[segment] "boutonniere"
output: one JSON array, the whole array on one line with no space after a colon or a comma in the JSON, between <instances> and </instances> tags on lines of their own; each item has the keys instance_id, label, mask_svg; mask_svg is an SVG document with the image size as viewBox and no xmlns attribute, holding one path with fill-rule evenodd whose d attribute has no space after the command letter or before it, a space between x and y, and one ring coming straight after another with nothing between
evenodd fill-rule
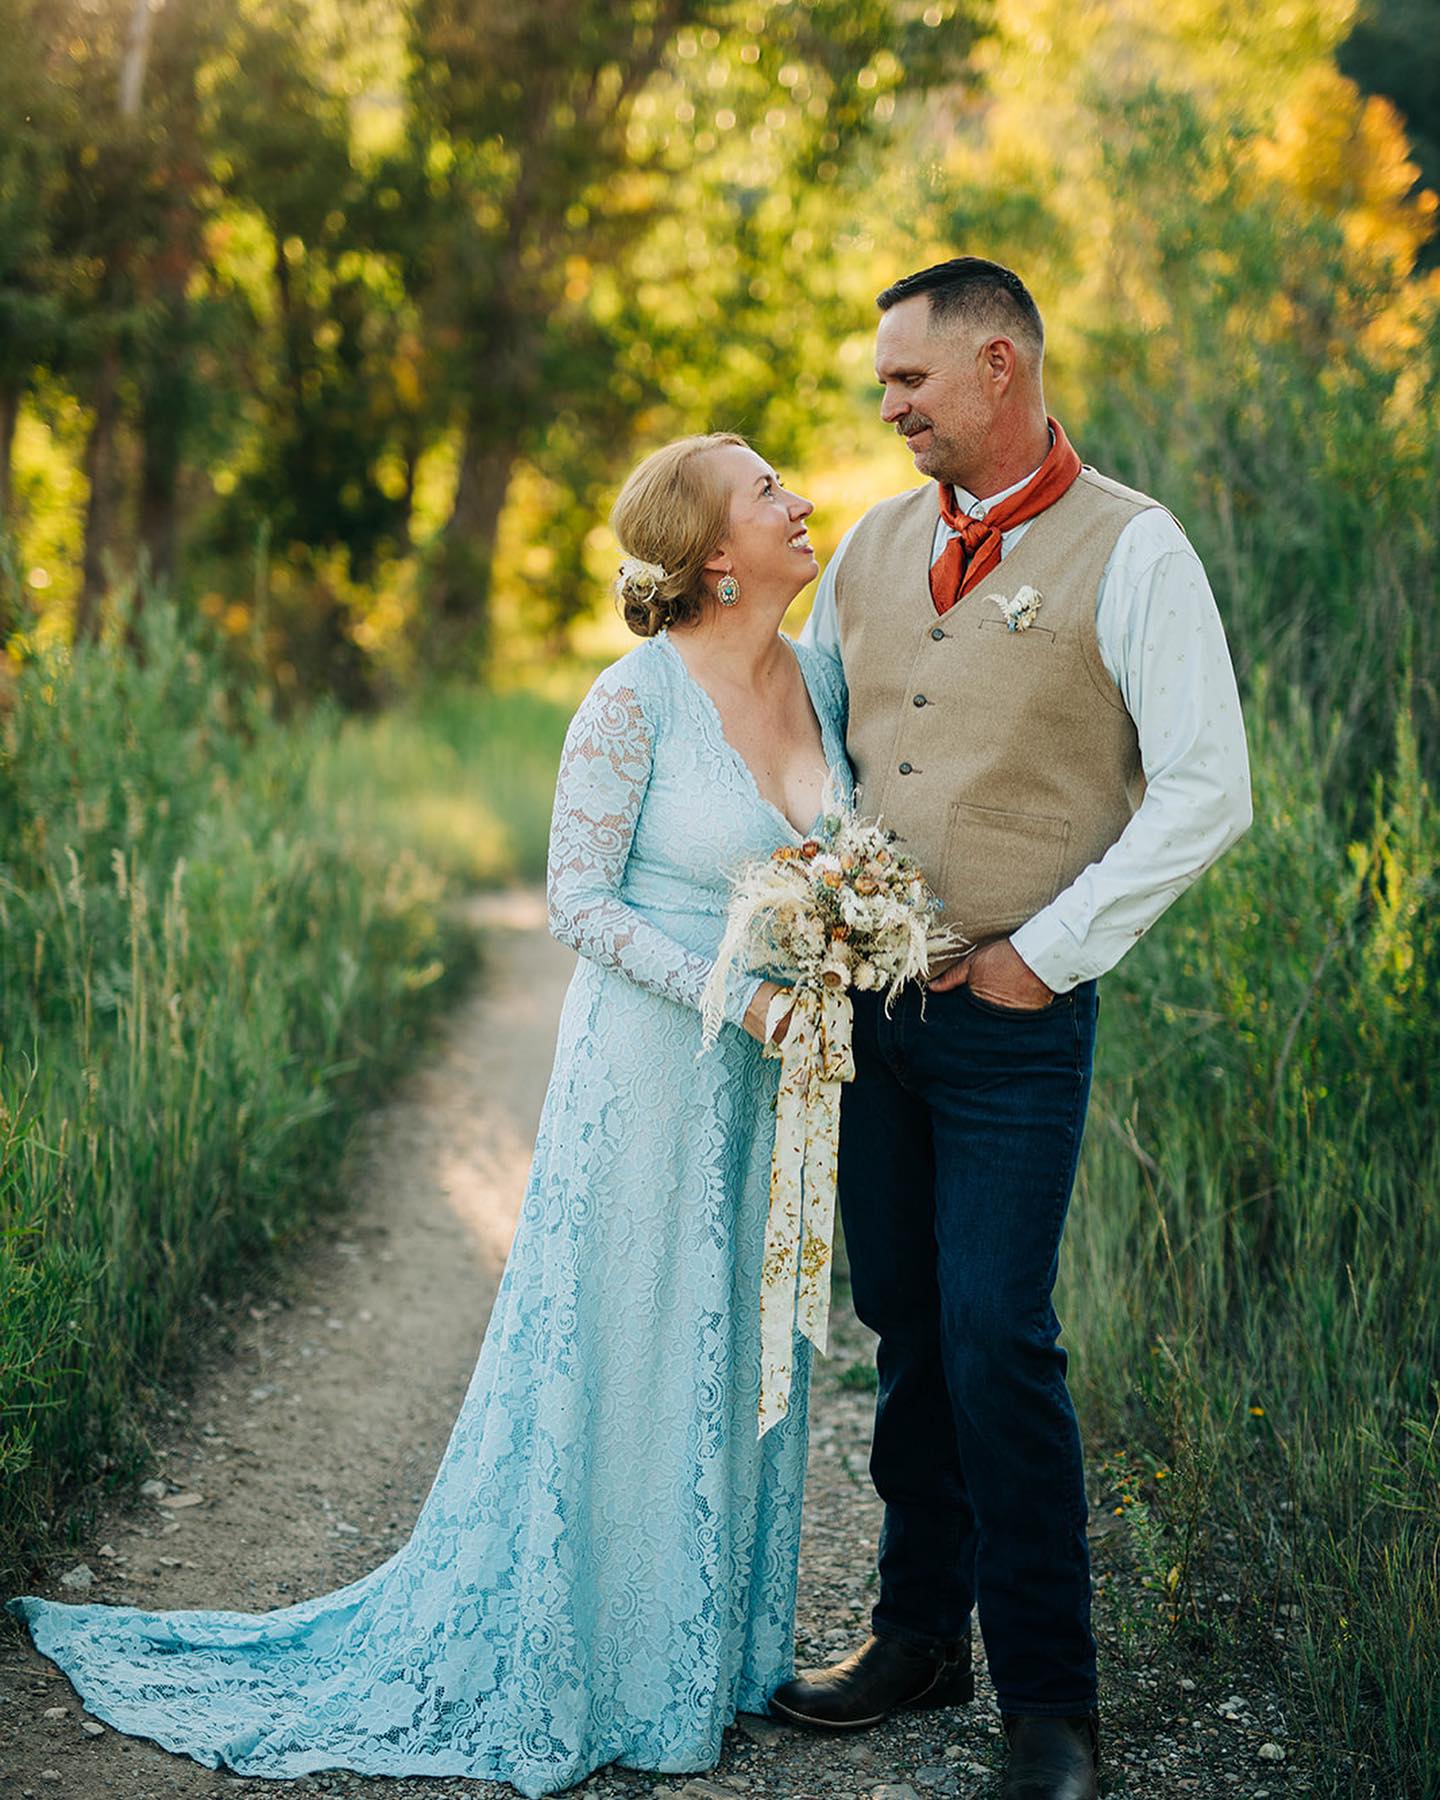
<instances>
[{"instance_id":1,"label":"boutonniere","mask_svg":"<svg viewBox=\"0 0 1440 1800\"><path fill-rule=\"evenodd\" d=\"M1004 596L998 593L987 596L1000 610L1010 632L1026 631L1034 624L1043 601L1043 594L1032 586L1023 585L1011 596Z\"/></svg>"}]
</instances>

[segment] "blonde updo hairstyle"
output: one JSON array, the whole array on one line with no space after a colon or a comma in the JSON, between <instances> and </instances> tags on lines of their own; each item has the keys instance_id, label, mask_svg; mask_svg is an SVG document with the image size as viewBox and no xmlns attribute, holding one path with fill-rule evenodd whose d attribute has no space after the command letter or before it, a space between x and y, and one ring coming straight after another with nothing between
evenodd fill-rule
<instances>
[{"instance_id":1,"label":"blonde updo hairstyle","mask_svg":"<svg viewBox=\"0 0 1440 1800\"><path fill-rule=\"evenodd\" d=\"M728 534L730 525L730 491L708 453L730 444L749 448L744 438L727 432L681 438L652 453L629 475L611 511L610 525L627 557L643 566L623 568L614 588L626 625L640 637L652 637L662 630L699 619L709 599L703 584L704 565Z\"/></svg>"}]
</instances>

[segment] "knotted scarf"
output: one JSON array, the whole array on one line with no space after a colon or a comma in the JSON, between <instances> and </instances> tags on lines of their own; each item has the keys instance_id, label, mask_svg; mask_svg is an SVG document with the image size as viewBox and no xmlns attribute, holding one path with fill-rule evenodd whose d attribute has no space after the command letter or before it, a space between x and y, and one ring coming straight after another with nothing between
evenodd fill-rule
<instances>
[{"instance_id":1,"label":"knotted scarf","mask_svg":"<svg viewBox=\"0 0 1440 1800\"><path fill-rule=\"evenodd\" d=\"M999 565L1003 533L1043 512L1061 498L1078 476L1083 465L1054 417L1047 420L1054 438L1047 456L1031 480L990 510L984 518L972 518L959 510L952 485L937 483L940 514L946 525L960 535L951 538L930 571L931 595L937 614L943 614Z\"/></svg>"}]
</instances>

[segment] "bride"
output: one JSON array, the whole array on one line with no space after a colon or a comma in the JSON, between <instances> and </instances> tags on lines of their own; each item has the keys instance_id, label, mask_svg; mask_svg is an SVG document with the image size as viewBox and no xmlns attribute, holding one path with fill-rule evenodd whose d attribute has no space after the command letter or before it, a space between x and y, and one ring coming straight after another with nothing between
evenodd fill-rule
<instances>
[{"instance_id":1,"label":"bride","mask_svg":"<svg viewBox=\"0 0 1440 1800\"><path fill-rule=\"evenodd\" d=\"M273 1778L324 1770L498 1779L533 1797L561 1790L607 1762L677 1774L712 1767L736 1710L759 1710L793 1668L792 1626L805 1455L806 1347L797 1340L790 1414L758 1440L760 1262L767 1206L777 1066L759 1046L774 985L752 975L732 985L720 1042L702 1055L698 1003L718 945L734 869L809 834L831 773L848 787L841 678L833 661L778 634L785 607L819 571L804 528L811 510L740 437L713 434L668 444L630 475L611 518L624 551L619 597L640 644L600 675L571 723L559 772L547 871L552 931L581 954L567 997L519 1228L467 1396L411 1538L383 1565L339 1590L265 1613L65 1605L26 1595L7 1603L100 1719L208 1765Z\"/></svg>"}]
</instances>

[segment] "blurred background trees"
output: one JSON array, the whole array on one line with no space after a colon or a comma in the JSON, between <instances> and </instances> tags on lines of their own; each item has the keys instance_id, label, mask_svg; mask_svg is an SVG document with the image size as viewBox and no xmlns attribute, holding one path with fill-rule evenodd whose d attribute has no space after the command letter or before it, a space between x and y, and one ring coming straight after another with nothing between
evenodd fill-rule
<instances>
[{"instance_id":1,"label":"blurred background trees","mask_svg":"<svg viewBox=\"0 0 1440 1800\"><path fill-rule=\"evenodd\" d=\"M42 636L125 629L154 585L214 618L286 692L363 704L430 670L482 672L529 642L554 645L604 597L607 496L637 451L670 431L738 426L846 511L821 522L830 541L870 495L908 479L868 415L872 293L894 274L962 248L1010 259L1031 278L1052 329L1051 385L1089 456L1167 494L1218 567L1245 658L1281 647L1288 668L1332 699L1342 665L1315 618L1333 615L1364 650L1365 679L1345 692L1360 711L1434 640L1392 597L1432 578L1402 521L1434 506L1436 200L1423 183L1440 126L1433 10L1411 0L1143 8L1126 1L1007 0L983 11L964 0L642 0L551 0L522 8L479 0L0 0L7 45L0 130L0 508Z\"/></svg>"},{"instance_id":2,"label":"blurred background trees","mask_svg":"<svg viewBox=\"0 0 1440 1800\"><path fill-rule=\"evenodd\" d=\"M93 637L108 606L119 621L157 583L262 644L281 686L360 701L424 668L482 670L491 653L496 546L507 509L521 493L530 545L512 576L519 622L552 633L596 597L585 557L609 487L646 436L722 418L811 453L821 444L821 397L841 394L833 345L864 320L871 278L864 220L881 218L868 156L890 141L900 100L961 76L972 32L953 3L921 10L901 0L796 5L673 0L623 7L569 0L515 9L487 0L372 0L343 10L310 0L4 0L0 27L24 52L7 73L0 162L6 338L0 370L6 512L45 631ZM8 476L17 440L22 493Z\"/></svg>"}]
</instances>

